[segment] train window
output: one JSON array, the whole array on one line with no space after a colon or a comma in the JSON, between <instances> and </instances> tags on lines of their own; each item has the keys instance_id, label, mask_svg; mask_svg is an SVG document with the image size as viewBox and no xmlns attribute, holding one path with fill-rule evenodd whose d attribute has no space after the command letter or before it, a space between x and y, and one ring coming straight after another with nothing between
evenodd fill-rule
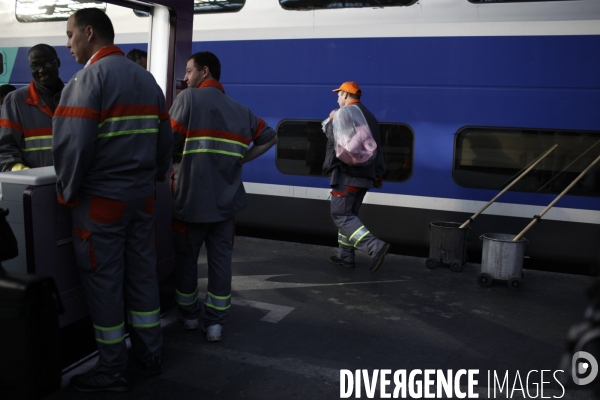
<instances>
[{"instance_id":1,"label":"train window","mask_svg":"<svg viewBox=\"0 0 600 400\"><path fill-rule=\"evenodd\" d=\"M278 142L276 160L277 169L284 174L308 176L324 176L322 169L325 158L327 139L322 130L321 121L309 120L284 120L277 127ZM414 135L412 130L405 124L389 123L380 123L380 129L384 158L388 166L388 171L385 177L386 181L402 182L407 180L412 173L413 157L413 147Z\"/></svg>"},{"instance_id":2,"label":"train window","mask_svg":"<svg viewBox=\"0 0 600 400\"><path fill-rule=\"evenodd\" d=\"M338 8L376 7L403 6L408 6L416 3L419 0L374 0L352 1L326 0L279 0L280 4L284 9L295 10L310 10L315 9Z\"/></svg>"},{"instance_id":3,"label":"train window","mask_svg":"<svg viewBox=\"0 0 600 400\"><path fill-rule=\"evenodd\" d=\"M7 68L6 67L6 61L5 63L6 58L3 52L1 50L0 52L0 75L4 75Z\"/></svg>"},{"instance_id":4,"label":"train window","mask_svg":"<svg viewBox=\"0 0 600 400\"><path fill-rule=\"evenodd\" d=\"M81 0L82 1L68 0L16 0L15 14L18 21L26 23L31 22L56 21L66 21L70 15L80 9L94 7L106 11L106 3L101 1Z\"/></svg>"},{"instance_id":5,"label":"train window","mask_svg":"<svg viewBox=\"0 0 600 400\"><path fill-rule=\"evenodd\" d=\"M462 186L476 188L499 190L505 187L540 156L557 143L558 147L523 178L511 188L511 190L542 193L560 193L596 158L600 155L600 131L575 131L468 127L460 130L456 136L453 175L455 182ZM600 197L600 164L596 164L568 193L571 195Z\"/></svg>"},{"instance_id":6,"label":"train window","mask_svg":"<svg viewBox=\"0 0 600 400\"><path fill-rule=\"evenodd\" d=\"M194 14L206 13L225 12L230 12L239 11L245 4L245 0L194 0ZM145 17L150 15L146 12L138 10L134 10L135 14L141 17Z\"/></svg>"}]
</instances>

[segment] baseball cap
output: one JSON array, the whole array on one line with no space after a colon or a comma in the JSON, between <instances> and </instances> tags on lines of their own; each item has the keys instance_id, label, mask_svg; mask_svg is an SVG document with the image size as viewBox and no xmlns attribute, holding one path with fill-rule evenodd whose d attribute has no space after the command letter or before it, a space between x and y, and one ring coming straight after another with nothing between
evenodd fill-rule
<instances>
[{"instance_id":1,"label":"baseball cap","mask_svg":"<svg viewBox=\"0 0 600 400\"><path fill-rule=\"evenodd\" d=\"M354 82L345 82L337 89L333 90L333 92L345 91L345 92L361 96L362 94L360 87Z\"/></svg>"}]
</instances>

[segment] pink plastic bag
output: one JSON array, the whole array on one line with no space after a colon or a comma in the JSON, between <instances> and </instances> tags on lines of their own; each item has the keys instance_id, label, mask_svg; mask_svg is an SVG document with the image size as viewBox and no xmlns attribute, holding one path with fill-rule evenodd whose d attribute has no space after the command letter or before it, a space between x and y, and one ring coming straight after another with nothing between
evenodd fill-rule
<instances>
[{"instance_id":1,"label":"pink plastic bag","mask_svg":"<svg viewBox=\"0 0 600 400\"><path fill-rule=\"evenodd\" d=\"M362 111L355 105L343 107L335 114L333 122L333 130L335 142L336 157L346 164L355 166L366 165L376 156L377 145L372 135Z\"/></svg>"}]
</instances>

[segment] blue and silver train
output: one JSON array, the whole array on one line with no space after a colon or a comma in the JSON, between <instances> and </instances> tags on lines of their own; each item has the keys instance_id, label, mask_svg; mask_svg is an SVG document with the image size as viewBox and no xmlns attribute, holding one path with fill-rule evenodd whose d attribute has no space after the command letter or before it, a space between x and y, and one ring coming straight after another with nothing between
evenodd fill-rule
<instances>
[{"instance_id":1,"label":"blue and silver train","mask_svg":"<svg viewBox=\"0 0 600 400\"><path fill-rule=\"evenodd\" d=\"M541 154L557 143L558 149L474 221L467 251L473 262L481 255L480 235L489 232L516 234L600 154L600 2L593 0L513 1L503 0L377 0L353 1L317 0L195 0L191 52L210 50L222 60L222 82L228 95L247 105L278 132L278 147L244 167L244 181L251 205L238 216L237 229L240 234L336 245L337 235L329 216L329 180L321 172L326 139L321 131L321 122L337 105L334 90L344 81L356 81L364 91L362 101L380 121L384 153L389 169L382 189L368 192L361 218L375 235L392 244L393 253L426 256L429 244L429 224L434 221L464 222ZM69 13L81 6L103 7L115 25L117 43L126 52L133 48L147 49L158 31L149 29L157 15L149 17L142 0L138 11L103 2L8 0L0 2L0 84L26 85L31 79L27 61L28 48L41 42L56 46L61 61L60 77L66 82L79 68L66 49L65 20ZM600 167L594 168L526 234L529 244L524 267L584 274L596 274L600 261ZM166 55L151 46L150 63ZM173 76L183 77L184 71L180 61Z\"/></svg>"}]
</instances>

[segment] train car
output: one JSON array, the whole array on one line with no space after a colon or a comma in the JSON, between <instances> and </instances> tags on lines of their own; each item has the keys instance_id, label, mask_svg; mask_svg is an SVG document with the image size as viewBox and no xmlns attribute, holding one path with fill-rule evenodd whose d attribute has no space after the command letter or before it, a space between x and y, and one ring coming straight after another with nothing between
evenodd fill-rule
<instances>
[{"instance_id":1,"label":"train car","mask_svg":"<svg viewBox=\"0 0 600 400\"><path fill-rule=\"evenodd\" d=\"M472 261L478 261L481 251L480 235L488 232L516 234L600 154L600 82L597 77L600 64L600 2L592 0L516 1L494 0L376 0L354 1L316 0L195 0L192 52L209 49L222 60L222 82L228 95L247 105L278 132L279 146L243 168L250 206L238 216L238 234L336 245L336 230L329 216L329 179L321 173L325 142L320 123L337 105L333 90L345 81L356 81L363 90L362 102L374 113L381 125L384 155L389 167L382 189L369 191L360 218L374 234L392 244L393 253L425 256L429 246L429 224L434 221L464 222L536 158L556 143L560 147L473 222L467 251ZM600 260L600 169L596 166L525 235L529 242L525 267L588 274L596 273ZM61 77L66 81L78 68L65 48L64 23L50 18L69 1L0 1L2 28L0 35L1 83L26 84L30 79L26 58L27 48L42 41L57 47L62 62ZM102 2L80 2L105 8L115 23L118 44L126 51L147 46L149 17L143 12L120 9ZM23 6L46 2L44 17L26 17Z\"/></svg>"}]
</instances>

